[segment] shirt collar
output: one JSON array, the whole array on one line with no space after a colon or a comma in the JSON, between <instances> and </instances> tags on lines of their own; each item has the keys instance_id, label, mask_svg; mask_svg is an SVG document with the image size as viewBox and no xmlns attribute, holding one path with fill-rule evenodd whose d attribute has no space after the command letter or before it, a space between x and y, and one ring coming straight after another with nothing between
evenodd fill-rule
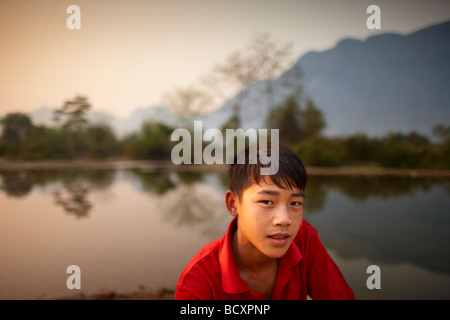
<instances>
[{"instance_id":1,"label":"shirt collar","mask_svg":"<svg viewBox=\"0 0 450 320\"><path fill-rule=\"evenodd\" d=\"M237 230L237 218L234 218L230 223L227 232L222 241L219 253L219 261L221 269L222 287L225 292L234 294L238 293L242 293L250 290L245 281L241 278L238 270L235 261L232 249L231 241L233 233ZM292 242L285 255L278 260L278 273L282 272L283 273L300 262L302 256L296 244Z\"/></svg>"}]
</instances>

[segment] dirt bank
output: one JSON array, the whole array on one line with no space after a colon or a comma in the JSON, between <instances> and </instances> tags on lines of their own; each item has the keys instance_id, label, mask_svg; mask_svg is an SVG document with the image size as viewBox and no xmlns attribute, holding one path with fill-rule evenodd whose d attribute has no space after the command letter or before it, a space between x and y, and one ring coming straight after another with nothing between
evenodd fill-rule
<instances>
[{"instance_id":1,"label":"dirt bank","mask_svg":"<svg viewBox=\"0 0 450 320\"><path fill-rule=\"evenodd\" d=\"M163 288L154 292L140 291L128 293L119 293L112 290L106 291L98 294L86 295L82 293L53 299L54 300L174 300L175 296L174 290L165 288Z\"/></svg>"},{"instance_id":2,"label":"dirt bank","mask_svg":"<svg viewBox=\"0 0 450 320\"><path fill-rule=\"evenodd\" d=\"M142 160L135 161L129 160L56 160L34 161L15 161L0 159L0 170L6 171L15 170L48 170L71 169L141 169L150 171L167 170L198 171L221 171L227 169L227 165L208 165L204 164L200 165L174 165L171 161L163 160L152 160L148 161ZM399 176L422 177L441 177L446 178L450 177L450 170L418 169L400 169L378 168L348 167L307 167L307 172L312 175L382 175Z\"/></svg>"}]
</instances>

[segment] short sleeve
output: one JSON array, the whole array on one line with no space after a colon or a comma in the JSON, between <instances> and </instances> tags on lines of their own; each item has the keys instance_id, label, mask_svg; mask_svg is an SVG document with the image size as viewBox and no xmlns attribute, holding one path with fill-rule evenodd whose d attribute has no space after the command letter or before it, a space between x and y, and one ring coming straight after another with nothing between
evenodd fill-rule
<instances>
[{"instance_id":1,"label":"short sleeve","mask_svg":"<svg viewBox=\"0 0 450 320\"><path fill-rule=\"evenodd\" d=\"M307 269L307 288L308 294L312 299L321 300L351 300L355 299L353 292L347 283L339 269L328 253L318 235L316 230L309 224L305 224L303 232L306 232L305 250L305 254L307 261L306 265Z\"/></svg>"}]
</instances>

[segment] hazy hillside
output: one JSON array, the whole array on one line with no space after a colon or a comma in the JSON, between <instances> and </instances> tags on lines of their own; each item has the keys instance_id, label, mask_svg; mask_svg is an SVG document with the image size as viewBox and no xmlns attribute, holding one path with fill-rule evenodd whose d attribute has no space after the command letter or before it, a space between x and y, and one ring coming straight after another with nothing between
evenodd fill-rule
<instances>
[{"instance_id":1,"label":"hazy hillside","mask_svg":"<svg viewBox=\"0 0 450 320\"><path fill-rule=\"evenodd\" d=\"M407 35L391 34L380 34L363 40L351 39L343 39L334 48L321 52L309 52L298 59L295 65L278 78L273 80L275 105L281 102L303 85L305 94L324 112L327 123L326 135L339 135L361 131L373 135L382 135L390 131L400 131L407 132L414 130L429 134L433 125L440 123L450 125L450 22L444 22ZM177 126L177 116L165 107L153 106L136 110L129 118L117 118L93 112L89 116L92 121L109 123L120 136L139 129L141 122L148 119L163 122L172 126ZM247 86L248 94L242 105L241 115L243 128L262 128L269 109L264 81ZM234 98L232 98L215 112L202 118L205 127L219 127L230 118ZM50 124L52 115L52 111L46 107L30 114L35 123Z\"/></svg>"},{"instance_id":2,"label":"hazy hillside","mask_svg":"<svg viewBox=\"0 0 450 320\"><path fill-rule=\"evenodd\" d=\"M405 36L393 34L384 34L371 37L364 41L346 39L339 42L335 48L324 52L309 53L300 58L297 63L304 71L307 91L320 108L324 110L329 125L329 132L333 134L359 130L374 134L382 134L390 130L408 131L412 130L427 131L436 123L450 123L450 21Z\"/></svg>"},{"instance_id":3,"label":"hazy hillside","mask_svg":"<svg viewBox=\"0 0 450 320\"><path fill-rule=\"evenodd\" d=\"M274 80L275 103L279 103L285 99L303 84L305 93L324 112L327 122L327 135L339 135L361 131L374 135L382 135L389 131L401 131L406 132L414 130L429 134L432 126L438 123L450 123L450 22L445 22L408 35L388 34L376 35L365 40L343 39L332 49L321 52L310 52L302 56L291 69L287 70L280 78ZM262 127L267 111L266 95L264 89L264 83L260 82L248 87L249 93L242 107L243 127ZM217 115L230 116L233 102L232 99L215 114L211 116L214 124L218 122Z\"/></svg>"}]
</instances>

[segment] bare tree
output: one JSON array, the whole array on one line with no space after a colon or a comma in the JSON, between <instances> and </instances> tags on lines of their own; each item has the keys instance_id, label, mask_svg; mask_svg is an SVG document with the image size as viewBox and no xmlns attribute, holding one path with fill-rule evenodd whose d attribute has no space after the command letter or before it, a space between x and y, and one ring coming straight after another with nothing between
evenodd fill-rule
<instances>
[{"instance_id":1,"label":"bare tree","mask_svg":"<svg viewBox=\"0 0 450 320\"><path fill-rule=\"evenodd\" d=\"M274 105L273 92L273 79L281 72L287 69L293 62L293 44L290 42L282 42L278 40L273 40L269 34L264 33L256 35L256 36L250 46L251 53L254 57L254 62L257 67L257 76L259 80L265 80L266 88L266 92L268 99L268 105L269 109L273 109Z\"/></svg>"},{"instance_id":2,"label":"bare tree","mask_svg":"<svg viewBox=\"0 0 450 320\"><path fill-rule=\"evenodd\" d=\"M243 102L248 93L247 87L251 84L258 81L266 80L266 90L268 97L269 108L273 108L273 85L272 80L292 62L293 47L291 43L283 43L273 40L269 34L257 34L245 50L235 52L228 56L223 63L218 64L204 80L205 83L218 91L224 90L228 93L235 94L236 96L233 107L233 115L236 125L240 125L240 110Z\"/></svg>"},{"instance_id":3,"label":"bare tree","mask_svg":"<svg viewBox=\"0 0 450 320\"><path fill-rule=\"evenodd\" d=\"M212 102L212 98L204 91L200 89L192 87L185 88L178 88L171 92L165 93L162 97L163 103L167 105L171 109L175 112L181 117L183 125L188 127L191 125L192 119L199 116L204 113L207 108Z\"/></svg>"},{"instance_id":4,"label":"bare tree","mask_svg":"<svg viewBox=\"0 0 450 320\"><path fill-rule=\"evenodd\" d=\"M258 80L257 69L254 59L246 53L244 53L237 51L229 56L223 63L216 65L211 74L207 78L208 83L220 91L223 90L232 94L237 94L233 107L233 117L235 117L237 121L236 125L239 126L240 122L240 111L241 105L248 92L244 89L250 84Z\"/></svg>"}]
</instances>

